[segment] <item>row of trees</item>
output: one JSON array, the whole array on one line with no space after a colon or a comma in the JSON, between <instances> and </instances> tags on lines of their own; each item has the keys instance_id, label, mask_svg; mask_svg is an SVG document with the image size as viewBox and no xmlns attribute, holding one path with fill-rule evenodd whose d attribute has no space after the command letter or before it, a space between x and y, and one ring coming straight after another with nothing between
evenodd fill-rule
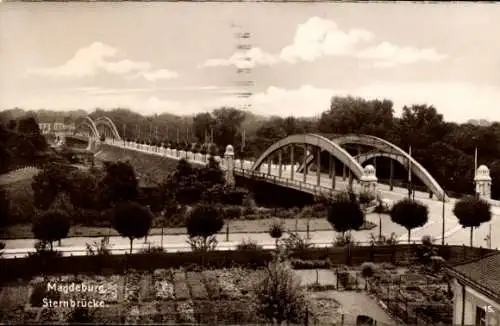
<instances>
[{"instance_id":1,"label":"row of trees","mask_svg":"<svg viewBox=\"0 0 500 326\"><path fill-rule=\"evenodd\" d=\"M256 157L271 144L287 135L305 132L315 132L333 134L356 133L368 134L384 138L406 150L411 146L413 155L435 178L445 189L461 193L473 193L474 148L479 147L479 164L487 164L495 181L500 175L500 123L487 124L465 123L461 124L445 121L443 117L433 106L425 105L404 106L401 117L395 117L393 103L388 100L368 100L350 97L333 97L329 108L317 119L289 117L285 118L276 117L266 118L256 116L248 112L230 108L221 108L209 113L200 113L192 117L180 117L168 114L145 117L125 109L119 109L107 111L97 110L90 115L94 118L107 115L114 121L121 135L126 139L132 139L157 144L169 144L177 149L184 148L189 149L193 143L203 144L211 141L221 150L228 144L233 144L238 155ZM385 162L378 162L379 178L384 179L388 177L388 169ZM66 120L76 122L83 117L80 111L67 112ZM50 122L61 118L59 113L51 115L48 111L43 111L39 115ZM500 196L500 183L493 182L492 194L495 199ZM10 112L2 112L5 117Z\"/></svg>"},{"instance_id":2,"label":"row of trees","mask_svg":"<svg viewBox=\"0 0 500 326\"><path fill-rule=\"evenodd\" d=\"M359 230L365 222L365 215L367 206L374 205L374 212L379 214L379 242L382 242L382 222L381 215L388 214L393 222L407 229L408 233L408 243L411 243L411 230L424 226L428 220L428 208L423 203L407 198L402 199L396 203L389 209L380 198L374 198L364 192L358 195L348 192L339 192L331 199L327 199L327 205L328 209L327 218L334 230L342 234L342 237L346 243L350 242L350 235L346 238L346 233L355 230ZM491 205L486 201L480 198L471 196L466 196L456 202L453 211L460 225L465 228L470 228L470 245L473 246L473 230L482 224L491 220L492 215L491 210Z\"/></svg>"},{"instance_id":3,"label":"row of trees","mask_svg":"<svg viewBox=\"0 0 500 326\"><path fill-rule=\"evenodd\" d=\"M242 189L225 186L223 173L215 159L210 159L205 167L198 169L194 168L185 160L180 160L176 168L160 185L159 189L145 201L142 196L134 170L130 164L121 162L107 164L103 172L93 168L89 172L78 170L69 171L62 166L54 164L48 166L34 178L32 185L37 213L37 217L33 222L33 232L36 238L51 243L67 236L70 225L88 222L113 226L120 234L133 240L147 235L152 224L153 217L160 216L162 224L174 215L184 214L188 233L193 236L195 247L209 247L207 227L211 234L219 232L223 225L223 217L222 204L239 204L248 193ZM8 201L0 201L6 203L4 216L8 216ZM182 207L194 207L187 211ZM211 223L203 219L208 217Z\"/></svg>"}]
</instances>

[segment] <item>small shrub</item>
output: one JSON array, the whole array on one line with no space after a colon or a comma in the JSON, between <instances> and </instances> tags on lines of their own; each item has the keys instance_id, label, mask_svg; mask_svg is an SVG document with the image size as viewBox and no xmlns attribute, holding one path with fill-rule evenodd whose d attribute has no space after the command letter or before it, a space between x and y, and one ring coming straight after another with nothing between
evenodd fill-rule
<instances>
[{"instance_id":1,"label":"small shrub","mask_svg":"<svg viewBox=\"0 0 500 326\"><path fill-rule=\"evenodd\" d=\"M348 245L355 244L355 240L351 233L347 233L345 234L337 234L333 244L336 247L343 247Z\"/></svg>"},{"instance_id":2,"label":"small shrub","mask_svg":"<svg viewBox=\"0 0 500 326\"><path fill-rule=\"evenodd\" d=\"M112 245L109 242L109 236L104 236L99 242L95 241L91 244L86 243L87 255L93 256L102 255L102 256L111 254L111 249Z\"/></svg>"},{"instance_id":3,"label":"small shrub","mask_svg":"<svg viewBox=\"0 0 500 326\"><path fill-rule=\"evenodd\" d=\"M263 247L260 245L255 241L250 239L246 240L244 239L242 242L237 245L237 250L247 250L245 251L253 250L251 251L263 250Z\"/></svg>"},{"instance_id":4,"label":"small shrub","mask_svg":"<svg viewBox=\"0 0 500 326\"><path fill-rule=\"evenodd\" d=\"M287 252L301 251L312 247L313 245L309 242L307 238L301 237L298 233L294 232L290 232L288 237L284 239L282 241L284 248Z\"/></svg>"},{"instance_id":5,"label":"small shrub","mask_svg":"<svg viewBox=\"0 0 500 326\"><path fill-rule=\"evenodd\" d=\"M165 253L166 251L163 247L157 246L151 246L151 243L149 243L147 248L144 248L139 251L140 253L149 254L158 254Z\"/></svg>"},{"instance_id":6,"label":"small shrub","mask_svg":"<svg viewBox=\"0 0 500 326\"><path fill-rule=\"evenodd\" d=\"M393 231L390 236L387 239L386 237L385 243L388 245L396 245L398 243L398 239L395 233Z\"/></svg>"},{"instance_id":7,"label":"small shrub","mask_svg":"<svg viewBox=\"0 0 500 326\"><path fill-rule=\"evenodd\" d=\"M218 242L215 235L213 236L204 237L200 236L194 236L190 237L187 241L192 251L201 252L199 251L203 252L212 251L216 249Z\"/></svg>"}]
</instances>

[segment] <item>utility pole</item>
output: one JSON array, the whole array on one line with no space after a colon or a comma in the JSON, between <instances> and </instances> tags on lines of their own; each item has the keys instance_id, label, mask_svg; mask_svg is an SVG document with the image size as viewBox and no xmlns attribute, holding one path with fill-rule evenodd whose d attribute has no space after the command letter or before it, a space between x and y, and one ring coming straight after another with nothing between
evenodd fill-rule
<instances>
[{"instance_id":1,"label":"utility pole","mask_svg":"<svg viewBox=\"0 0 500 326\"><path fill-rule=\"evenodd\" d=\"M446 194L444 190L443 189L442 200L442 238L441 245L444 246L445 242L445 200Z\"/></svg>"},{"instance_id":2,"label":"utility pole","mask_svg":"<svg viewBox=\"0 0 500 326\"><path fill-rule=\"evenodd\" d=\"M412 186L412 182L411 159L412 152L411 145L409 147L409 151L408 168L408 199L411 199Z\"/></svg>"}]
</instances>

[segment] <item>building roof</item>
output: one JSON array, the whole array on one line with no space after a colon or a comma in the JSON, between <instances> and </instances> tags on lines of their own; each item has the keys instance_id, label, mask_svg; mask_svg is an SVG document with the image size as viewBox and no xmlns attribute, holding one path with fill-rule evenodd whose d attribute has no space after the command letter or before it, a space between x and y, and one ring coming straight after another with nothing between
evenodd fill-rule
<instances>
[{"instance_id":1,"label":"building roof","mask_svg":"<svg viewBox=\"0 0 500 326\"><path fill-rule=\"evenodd\" d=\"M495 252L480 258L450 266L450 269L455 272L457 277L470 282L470 285L476 288L482 292L489 292L484 294L486 294L500 298L500 252Z\"/></svg>"}]
</instances>

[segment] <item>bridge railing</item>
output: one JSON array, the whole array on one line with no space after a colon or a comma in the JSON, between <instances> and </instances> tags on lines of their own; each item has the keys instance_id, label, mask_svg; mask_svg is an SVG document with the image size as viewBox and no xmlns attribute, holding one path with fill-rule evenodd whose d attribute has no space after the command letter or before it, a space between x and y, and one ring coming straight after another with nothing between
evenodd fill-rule
<instances>
[{"instance_id":1,"label":"bridge railing","mask_svg":"<svg viewBox=\"0 0 500 326\"><path fill-rule=\"evenodd\" d=\"M332 190L331 188L298 180L293 179L264 172L251 170L255 161L235 159L234 162L234 172L239 175L246 176L256 179L264 179L273 183L287 186L298 190L305 191L318 196L330 196L342 190ZM110 139L105 142L108 144L123 148L141 151L146 153L168 157L180 160L184 158L189 162L200 164L207 164L210 156L209 154L193 153L193 152L143 144L121 140ZM229 168L225 158L218 156L213 157L220 165L223 170ZM283 171L291 170L293 166L289 165L282 165ZM271 163L271 170L277 170L280 165ZM261 169L267 170L269 168L267 163L263 163ZM297 168L298 164L293 167Z\"/></svg>"},{"instance_id":2,"label":"bridge railing","mask_svg":"<svg viewBox=\"0 0 500 326\"><path fill-rule=\"evenodd\" d=\"M330 197L334 194L343 191L339 189L334 189L320 185L317 185L306 182L301 181L275 175L271 175L264 172L247 169L242 169L235 166L234 170L236 174L243 176L247 176L254 180L265 179L266 181L270 181L275 184L284 185L290 188L294 188L302 191L306 191L316 196L323 196Z\"/></svg>"}]
</instances>

